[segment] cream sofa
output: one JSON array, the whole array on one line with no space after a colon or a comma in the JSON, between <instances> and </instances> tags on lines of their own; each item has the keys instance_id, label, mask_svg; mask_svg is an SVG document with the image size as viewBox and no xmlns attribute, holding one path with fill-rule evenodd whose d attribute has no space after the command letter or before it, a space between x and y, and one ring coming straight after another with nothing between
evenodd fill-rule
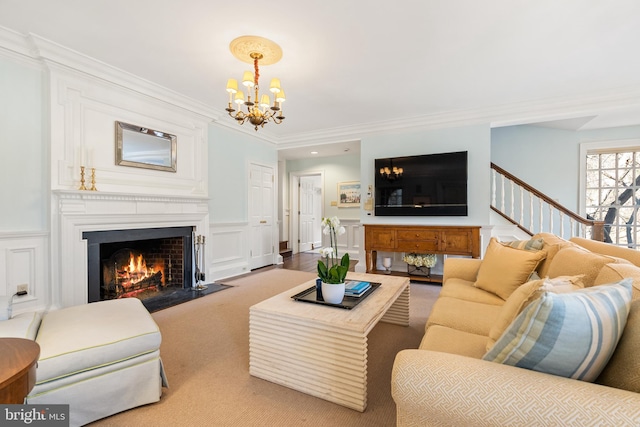
<instances>
[{"instance_id":1,"label":"cream sofa","mask_svg":"<svg viewBox=\"0 0 640 427\"><path fill-rule=\"evenodd\" d=\"M640 266L640 252L579 238L567 241L543 232L530 240L541 242L541 250L535 252L541 259L527 257L539 277L552 279L536 281L534 276L523 276L522 285L500 296L479 287L480 275L498 281L509 275L513 262L512 254L521 255L524 250L500 245L491 260L502 259L504 264L494 272L487 272L488 252L484 259L448 258L445 263L443 288L426 325L425 333L419 349L402 351L396 356L392 378L392 394L397 406L397 426L450 425L459 426L640 426ZM631 291L627 290L632 302L627 304L628 314L622 335L604 369L593 382L578 380L486 360L482 358L514 323L514 316L539 302L543 293L552 290L550 282L575 288L610 284L630 277L633 281ZM538 290L522 299L516 295L524 293L527 287ZM503 247L511 251L505 256ZM489 246L495 248L495 241Z\"/></svg>"},{"instance_id":2,"label":"cream sofa","mask_svg":"<svg viewBox=\"0 0 640 427\"><path fill-rule=\"evenodd\" d=\"M29 404L70 404L70 426L78 426L138 406L158 401L166 382L159 352L161 335L157 325L141 301L135 298L125 298L70 307L45 313L22 313L0 323L0 337L15 337L35 340L40 346L40 355L36 371L36 384L24 401Z\"/></svg>"}]
</instances>

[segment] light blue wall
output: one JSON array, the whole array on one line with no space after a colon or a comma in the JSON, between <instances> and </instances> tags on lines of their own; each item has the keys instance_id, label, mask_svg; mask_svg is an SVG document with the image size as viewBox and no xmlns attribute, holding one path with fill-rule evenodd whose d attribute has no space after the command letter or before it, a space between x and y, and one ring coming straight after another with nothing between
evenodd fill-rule
<instances>
[{"instance_id":1,"label":"light blue wall","mask_svg":"<svg viewBox=\"0 0 640 427\"><path fill-rule=\"evenodd\" d=\"M580 178L579 174L580 166L579 150L581 142L609 141L640 138L640 126L625 127L583 131L572 131L525 125L491 129L491 161L560 203L574 212L578 212Z\"/></svg>"},{"instance_id":2,"label":"light blue wall","mask_svg":"<svg viewBox=\"0 0 640 427\"><path fill-rule=\"evenodd\" d=\"M324 177L324 188L323 195L324 199L323 214L326 217L337 216L342 219L359 219L360 215L359 209L355 208L339 208L336 206L330 206L332 201L338 202L337 187L338 182L353 181L360 181L360 156L356 154L348 155L294 160L286 161L287 175L292 172L322 172Z\"/></svg>"},{"instance_id":3,"label":"light blue wall","mask_svg":"<svg viewBox=\"0 0 640 427\"><path fill-rule=\"evenodd\" d=\"M535 126L513 126L501 128L492 129L491 157L492 162L524 181L532 185L538 190L572 210L576 209L578 205L577 180L579 176L578 153L578 137L576 132Z\"/></svg>"},{"instance_id":4,"label":"light blue wall","mask_svg":"<svg viewBox=\"0 0 640 427\"><path fill-rule=\"evenodd\" d=\"M39 67L0 58L0 140L0 198L2 206L0 210L0 231L40 231L49 229L48 216L48 168L49 149L43 133L43 109L42 74Z\"/></svg>"},{"instance_id":5,"label":"light blue wall","mask_svg":"<svg viewBox=\"0 0 640 427\"><path fill-rule=\"evenodd\" d=\"M625 127L621 127L615 128L584 131L579 132L579 142L610 141L633 139L640 139L640 126L627 126Z\"/></svg>"},{"instance_id":6,"label":"light blue wall","mask_svg":"<svg viewBox=\"0 0 640 427\"><path fill-rule=\"evenodd\" d=\"M252 163L273 167L275 175L277 171L277 152L274 146L259 139L212 123L209 127L209 202L210 224L246 222L248 218L249 166Z\"/></svg>"},{"instance_id":7,"label":"light blue wall","mask_svg":"<svg viewBox=\"0 0 640 427\"><path fill-rule=\"evenodd\" d=\"M391 132L363 137L361 141L361 172L360 179L365 192L369 184L374 185L374 159L379 158L462 151L468 151L468 217L401 217L385 216L377 217L363 210L361 212L361 220L366 223L413 224L432 224L445 225L449 224L470 225L489 225L490 169L490 158L491 134L489 124L463 127L409 132Z\"/></svg>"}]
</instances>

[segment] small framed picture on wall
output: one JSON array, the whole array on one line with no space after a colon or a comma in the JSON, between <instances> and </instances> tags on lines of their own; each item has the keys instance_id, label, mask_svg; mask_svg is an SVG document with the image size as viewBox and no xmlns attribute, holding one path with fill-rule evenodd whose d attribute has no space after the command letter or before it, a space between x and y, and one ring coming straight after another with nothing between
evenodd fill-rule
<instances>
[{"instance_id":1,"label":"small framed picture on wall","mask_svg":"<svg viewBox=\"0 0 640 427\"><path fill-rule=\"evenodd\" d=\"M338 203L338 207L352 208L353 207L359 207L361 198L360 185L360 181L350 181L348 182L339 182L337 185Z\"/></svg>"}]
</instances>

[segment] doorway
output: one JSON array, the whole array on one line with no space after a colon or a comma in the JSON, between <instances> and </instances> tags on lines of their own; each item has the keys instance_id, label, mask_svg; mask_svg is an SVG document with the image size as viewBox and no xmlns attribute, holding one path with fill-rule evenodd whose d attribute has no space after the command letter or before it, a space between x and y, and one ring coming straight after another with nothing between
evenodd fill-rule
<instances>
[{"instance_id":1,"label":"doorway","mask_svg":"<svg viewBox=\"0 0 640 427\"><path fill-rule=\"evenodd\" d=\"M276 217L275 212L274 192L275 186L275 176L273 167L255 164L251 164L249 182L250 186L249 195L250 260L249 264L251 270L269 265L274 264L276 251L274 218Z\"/></svg>"},{"instance_id":2,"label":"doorway","mask_svg":"<svg viewBox=\"0 0 640 427\"><path fill-rule=\"evenodd\" d=\"M319 248L322 244L322 235L321 224L323 212L323 176L321 172L308 173L292 174L290 179L291 185L291 191L292 213L291 218L292 244L291 246L293 253L309 251Z\"/></svg>"}]
</instances>

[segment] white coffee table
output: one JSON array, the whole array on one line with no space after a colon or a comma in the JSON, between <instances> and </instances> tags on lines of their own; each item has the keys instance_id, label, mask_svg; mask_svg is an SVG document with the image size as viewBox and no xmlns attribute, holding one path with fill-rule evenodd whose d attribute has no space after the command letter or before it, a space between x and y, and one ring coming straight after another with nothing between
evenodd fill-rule
<instances>
[{"instance_id":1,"label":"white coffee table","mask_svg":"<svg viewBox=\"0 0 640 427\"><path fill-rule=\"evenodd\" d=\"M379 321L409 326L409 279L405 277L350 273L346 278L382 283L378 288L354 308L349 310L293 300L292 296L316 284L314 279L250 307L250 374L257 377L363 412L367 405L367 335Z\"/></svg>"}]
</instances>

